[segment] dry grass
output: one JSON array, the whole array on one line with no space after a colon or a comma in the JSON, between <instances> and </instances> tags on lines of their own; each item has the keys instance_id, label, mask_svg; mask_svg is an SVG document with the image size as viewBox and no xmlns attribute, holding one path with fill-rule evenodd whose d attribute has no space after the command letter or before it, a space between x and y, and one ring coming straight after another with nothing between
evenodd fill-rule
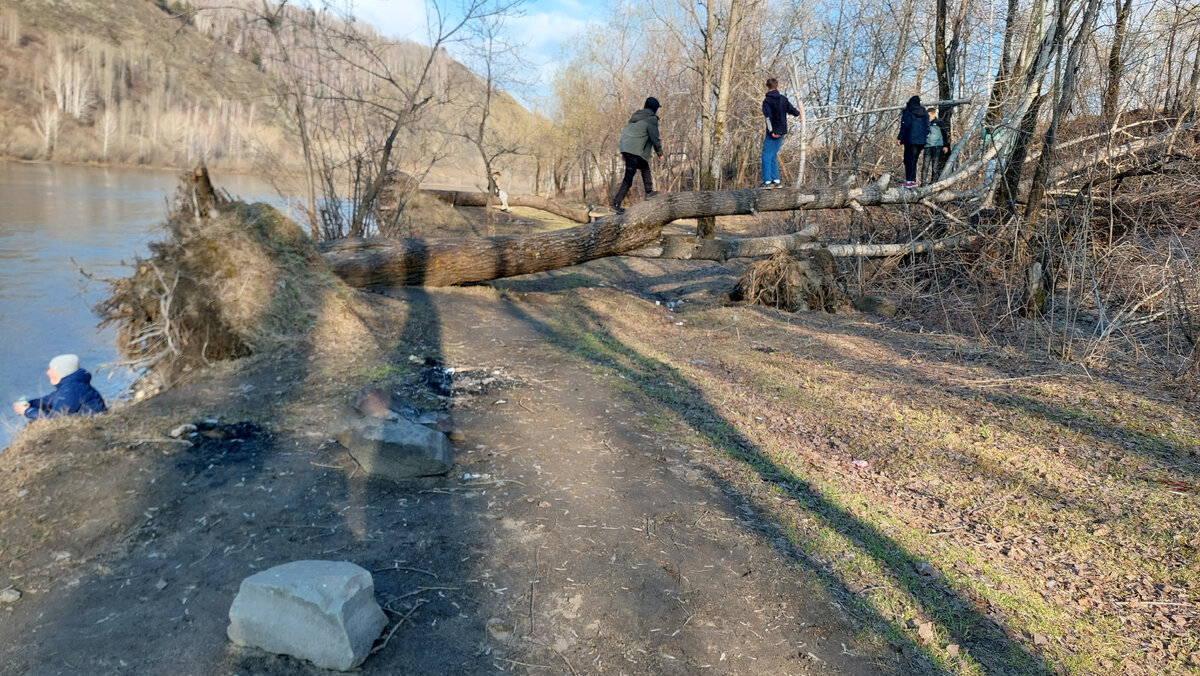
<instances>
[{"instance_id":1,"label":"dry grass","mask_svg":"<svg viewBox=\"0 0 1200 676\"><path fill-rule=\"evenodd\" d=\"M1200 665L1200 537L1200 513L1193 498L1200 472L1200 432L1195 401L1186 402L1129 372L1105 381L1004 349L986 348L952 336L918 336L842 318L797 317L746 308L717 308L682 314L684 329L659 317L662 309L609 292L588 292L548 310L564 347L601 370L645 407L645 424L698 453L708 466L775 523L801 560L842 593L847 608L885 642L916 646L949 673L1193 673ZM857 471L849 462L868 460L871 468Z\"/></svg>"}]
</instances>

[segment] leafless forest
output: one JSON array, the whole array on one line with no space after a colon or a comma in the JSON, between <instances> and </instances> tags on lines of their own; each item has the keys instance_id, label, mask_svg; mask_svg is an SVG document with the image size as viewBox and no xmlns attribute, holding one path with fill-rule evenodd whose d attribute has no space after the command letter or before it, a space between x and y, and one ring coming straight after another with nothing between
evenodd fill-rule
<instances>
[{"instance_id":1,"label":"leafless forest","mask_svg":"<svg viewBox=\"0 0 1200 676\"><path fill-rule=\"evenodd\" d=\"M794 196L768 208L736 201L697 213L643 209L639 221L610 219L615 232L647 231L624 242L644 246L669 221L696 215L698 238L721 235L716 216L776 209L783 215L760 220L757 235L777 235L816 225L825 244L850 245L839 267L847 295L884 294L937 328L1004 342L1035 344L1083 363L1117 357L1145 361L1175 376L1196 369L1200 288L1196 260L1196 95L1200 77L1200 5L1179 0L1051 0L995 2L770 3L748 0L615 5L585 34L564 43L563 62L533 113L507 93L528 87L532 72L508 23L525 8L519 0L428 2L425 44L387 39L352 15L352 4L198 0L140 4L141 40L69 29L80 22L33 16L28 2L0 11L0 42L18 58L5 74L8 91L29 95L4 118L6 154L29 158L163 164L202 162L262 170L302 199L305 224L318 239L438 235L409 204L432 178L487 192L493 170L505 174L507 191L606 206L621 176L617 141L626 120L649 94L660 98L666 161L654 168L660 189L676 192L744 189L758 183L763 81L773 75L804 114L786 138L780 165ZM901 172L895 138L900 104L916 93L951 122L953 150L939 179L901 191L879 179ZM199 44L223 56L205 63L159 63L164 41L168 50L199 60ZM946 243L919 255L901 246L915 241ZM844 192L841 199L815 199L831 190Z\"/></svg>"}]
</instances>

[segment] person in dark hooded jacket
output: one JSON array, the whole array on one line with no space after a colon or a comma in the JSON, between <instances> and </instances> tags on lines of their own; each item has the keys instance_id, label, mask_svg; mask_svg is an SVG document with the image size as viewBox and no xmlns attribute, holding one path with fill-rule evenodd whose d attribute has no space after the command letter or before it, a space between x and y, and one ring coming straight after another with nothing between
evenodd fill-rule
<instances>
[{"instance_id":1,"label":"person in dark hooded jacket","mask_svg":"<svg viewBox=\"0 0 1200 676\"><path fill-rule=\"evenodd\" d=\"M763 189L778 188L781 184L777 156L783 142L783 137L787 132L787 115L797 116L801 114L778 89L779 84L777 78L771 77L765 83L767 90L762 106L762 111L766 121L766 128L762 151L762 183L759 187Z\"/></svg>"},{"instance_id":2,"label":"person in dark hooded jacket","mask_svg":"<svg viewBox=\"0 0 1200 676\"><path fill-rule=\"evenodd\" d=\"M652 153L663 159L663 152L659 130L657 112L661 106L656 97L650 97L645 100L643 109L636 111L631 117L620 138L619 149L626 165L623 180L612 202L612 207L618 214L624 211L621 204L632 185L635 174L641 170L646 197L651 197L657 193L653 189L649 163Z\"/></svg>"},{"instance_id":3,"label":"person in dark hooded jacket","mask_svg":"<svg viewBox=\"0 0 1200 676\"><path fill-rule=\"evenodd\" d=\"M929 133L929 119L925 109L920 100L919 96L914 96L909 99L901 116L900 130L897 138L898 144L903 146L904 152L905 180L902 187L912 187L916 185L917 169L918 163Z\"/></svg>"},{"instance_id":4,"label":"person in dark hooded jacket","mask_svg":"<svg viewBox=\"0 0 1200 676\"><path fill-rule=\"evenodd\" d=\"M98 413L106 410L106 405L101 395L90 385L91 375L79 367L79 359L76 355L68 354L58 356L51 360L46 374L51 384L55 386L55 391L46 396L27 401L20 401L13 404L14 412L31 420L46 417L65 415Z\"/></svg>"}]
</instances>

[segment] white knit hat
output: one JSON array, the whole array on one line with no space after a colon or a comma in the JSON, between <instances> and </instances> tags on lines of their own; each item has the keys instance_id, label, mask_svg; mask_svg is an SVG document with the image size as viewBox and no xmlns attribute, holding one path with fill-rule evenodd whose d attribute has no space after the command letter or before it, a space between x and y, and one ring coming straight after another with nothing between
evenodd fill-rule
<instances>
[{"instance_id":1,"label":"white knit hat","mask_svg":"<svg viewBox=\"0 0 1200 676\"><path fill-rule=\"evenodd\" d=\"M49 361L49 368L55 372L60 378L65 377L77 371L80 367L80 361L78 356L73 354L58 355Z\"/></svg>"}]
</instances>

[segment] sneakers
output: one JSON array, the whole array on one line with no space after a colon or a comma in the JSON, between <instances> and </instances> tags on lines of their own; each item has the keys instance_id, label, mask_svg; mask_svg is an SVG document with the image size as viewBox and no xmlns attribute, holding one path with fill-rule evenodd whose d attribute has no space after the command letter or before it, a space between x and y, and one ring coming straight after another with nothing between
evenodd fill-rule
<instances>
[{"instance_id":1,"label":"sneakers","mask_svg":"<svg viewBox=\"0 0 1200 676\"><path fill-rule=\"evenodd\" d=\"M912 188L917 186L917 183L914 181L904 181L901 185L901 187L906 188Z\"/></svg>"},{"instance_id":2,"label":"sneakers","mask_svg":"<svg viewBox=\"0 0 1200 676\"><path fill-rule=\"evenodd\" d=\"M782 187L781 182L780 180L775 180L771 182L773 184L773 188L780 188Z\"/></svg>"},{"instance_id":3,"label":"sneakers","mask_svg":"<svg viewBox=\"0 0 1200 676\"><path fill-rule=\"evenodd\" d=\"M625 213L626 209L620 206L614 205L613 204L612 209L615 213L619 215Z\"/></svg>"},{"instance_id":4,"label":"sneakers","mask_svg":"<svg viewBox=\"0 0 1200 676\"><path fill-rule=\"evenodd\" d=\"M765 181L759 185L757 189L763 190L767 190L772 189L776 187L773 181Z\"/></svg>"},{"instance_id":5,"label":"sneakers","mask_svg":"<svg viewBox=\"0 0 1200 676\"><path fill-rule=\"evenodd\" d=\"M654 197L660 194L659 191L653 190L652 191L646 192L645 195L646 199L649 199Z\"/></svg>"}]
</instances>

